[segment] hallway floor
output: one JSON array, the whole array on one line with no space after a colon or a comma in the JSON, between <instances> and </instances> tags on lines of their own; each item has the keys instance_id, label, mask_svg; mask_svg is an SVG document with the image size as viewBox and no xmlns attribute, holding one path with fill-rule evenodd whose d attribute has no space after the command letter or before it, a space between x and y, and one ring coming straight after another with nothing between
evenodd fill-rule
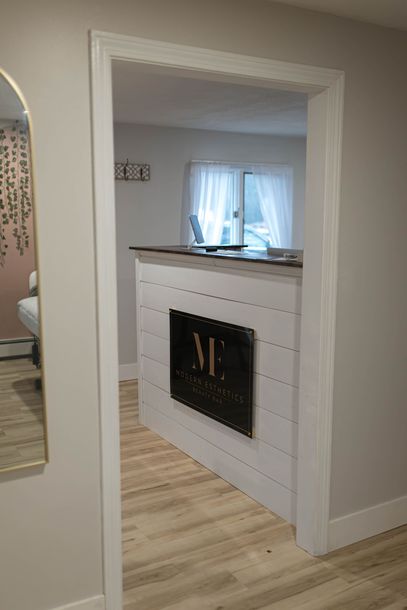
<instances>
[{"instance_id":1,"label":"hallway floor","mask_svg":"<svg viewBox=\"0 0 407 610\"><path fill-rule=\"evenodd\" d=\"M370 609L407 610L407 526L381 535L320 558L314 558L295 546L295 532L292 526L193 460L163 439L138 423L137 382L121 382L120 387L121 418L123 549L124 573L124 610L258 610L262 609L289 610L366 610Z\"/></svg>"}]
</instances>

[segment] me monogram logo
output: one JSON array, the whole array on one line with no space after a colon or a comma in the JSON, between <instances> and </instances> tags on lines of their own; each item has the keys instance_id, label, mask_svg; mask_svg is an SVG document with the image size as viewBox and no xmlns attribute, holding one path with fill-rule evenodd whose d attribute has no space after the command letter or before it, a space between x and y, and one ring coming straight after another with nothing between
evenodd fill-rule
<instances>
[{"instance_id":1,"label":"me monogram logo","mask_svg":"<svg viewBox=\"0 0 407 610\"><path fill-rule=\"evenodd\" d=\"M254 330L225 322L215 320L176 310L170 310L170 392L172 398L247 436L252 437L253 361Z\"/></svg>"},{"instance_id":2,"label":"me monogram logo","mask_svg":"<svg viewBox=\"0 0 407 610\"><path fill-rule=\"evenodd\" d=\"M199 367L200 371L204 372L205 363L208 362L208 374L213 377L217 378L221 380L225 380L225 372L222 363L223 354L225 347L225 342L221 339L213 337L209 337L208 342L208 347L206 351L206 359L205 357L200 336L198 332L193 331L194 345L195 347L193 355L193 364L192 368L195 370ZM198 367L197 365L196 355L198 359Z\"/></svg>"}]
</instances>

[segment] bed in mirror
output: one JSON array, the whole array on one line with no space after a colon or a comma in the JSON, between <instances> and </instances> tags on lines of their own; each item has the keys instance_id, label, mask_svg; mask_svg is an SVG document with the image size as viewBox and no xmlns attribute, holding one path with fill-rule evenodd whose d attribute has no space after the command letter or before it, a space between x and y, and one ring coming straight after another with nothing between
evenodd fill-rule
<instances>
[{"instance_id":1,"label":"bed in mirror","mask_svg":"<svg viewBox=\"0 0 407 610\"><path fill-rule=\"evenodd\" d=\"M48 461L42 355L39 276L36 252L35 196L33 183L32 134L30 115L22 94L9 76L0 70L0 384L0 472L42 464Z\"/></svg>"}]
</instances>

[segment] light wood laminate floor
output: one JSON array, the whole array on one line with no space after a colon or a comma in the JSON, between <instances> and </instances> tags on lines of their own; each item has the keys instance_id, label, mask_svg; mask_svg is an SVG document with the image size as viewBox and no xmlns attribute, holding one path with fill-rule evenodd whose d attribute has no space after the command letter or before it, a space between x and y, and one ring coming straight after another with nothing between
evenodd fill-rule
<instances>
[{"instance_id":1,"label":"light wood laminate floor","mask_svg":"<svg viewBox=\"0 0 407 610\"><path fill-rule=\"evenodd\" d=\"M40 371L35 368L29 358L22 359L0 360L0 468L7 468L44 460L45 452L42 392L35 388L35 379L40 378Z\"/></svg>"},{"instance_id":2,"label":"light wood laminate floor","mask_svg":"<svg viewBox=\"0 0 407 610\"><path fill-rule=\"evenodd\" d=\"M294 528L196 462L154 433L137 423L137 382L124 382L120 384L121 408L122 492L124 586L124 610L258 610L263 609L286 610L368 610L379 609L398 610L407 609L407 526L354 545L321 558L314 558L295 546Z\"/></svg>"}]
</instances>

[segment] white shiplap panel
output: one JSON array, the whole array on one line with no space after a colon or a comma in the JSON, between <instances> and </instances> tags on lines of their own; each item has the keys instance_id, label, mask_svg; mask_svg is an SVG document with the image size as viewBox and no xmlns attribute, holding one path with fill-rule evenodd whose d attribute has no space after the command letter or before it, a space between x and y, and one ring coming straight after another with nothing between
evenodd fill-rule
<instances>
[{"instance_id":1,"label":"white shiplap panel","mask_svg":"<svg viewBox=\"0 0 407 610\"><path fill-rule=\"evenodd\" d=\"M169 320L168 309L165 314L157 310L142 306L140 310L141 312L141 328L147 332L158 336L164 339L169 340Z\"/></svg>"},{"instance_id":2,"label":"white shiplap panel","mask_svg":"<svg viewBox=\"0 0 407 610\"><path fill-rule=\"evenodd\" d=\"M298 425L295 423L263 409L255 407L255 428L257 438L283 451L292 456L297 457L298 439Z\"/></svg>"},{"instance_id":3,"label":"white shiplap panel","mask_svg":"<svg viewBox=\"0 0 407 610\"><path fill-rule=\"evenodd\" d=\"M273 413L265 410L255 405L254 410L254 422L256 437L278 449L294 457L297 455L297 424ZM143 376L144 380L162 390L169 395L170 390L169 375L169 367L144 357L143 360Z\"/></svg>"},{"instance_id":4,"label":"white shiplap panel","mask_svg":"<svg viewBox=\"0 0 407 610\"><path fill-rule=\"evenodd\" d=\"M141 354L164 365L169 366L169 341L152 334L143 331L141 334Z\"/></svg>"},{"instance_id":5,"label":"white shiplap panel","mask_svg":"<svg viewBox=\"0 0 407 610\"><path fill-rule=\"evenodd\" d=\"M290 385L298 387L299 383L299 352L284 348L260 341L255 341L255 357L254 370L258 373Z\"/></svg>"},{"instance_id":6,"label":"white shiplap panel","mask_svg":"<svg viewBox=\"0 0 407 610\"><path fill-rule=\"evenodd\" d=\"M188 430L182 425L151 407L146 409L143 425L145 425L189 455L215 473L289 522L295 524L296 520L296 493L288 489L247 465L233 456L216 447L206 440Z\"/></svg>"},{"instance_id":7,"label":"white shiplap panel","mask_svg":"<svg viewBox=\"0 0 407 610\"><path fill-rule=\"evenodd\" d=\"M206 439L213 445L228 453L291 490L296 491L296 482L297 462L295 458L257 438L251 439L227 427L197 411L172 399L167 393L144 380L143 386L144 410L145 414L148 408L152 407L176 421L195 434Z\"/></svg>"},{"instance_id":8,"label":"white shiplap panel","mask_svg":"<svg viewBox=\"0 0 407 610\"><path fill-rule=\"evenodd\" d=\"M254 371L260 374L297 387L299 383L299 352L276 346L255 340L254 351ZM146 356L163 364L169 365L169 341L144 331L143 330L141 340L141 351L142 355Z\"/></svg>"},{"instance_id":9,"label":"white shiplap panel","mask_svg":"<svg viewBox=\"0 0 407 610\"><path fill-rule=\"evenodd\" d=\"M143 422L206 466L266 506L291 522L295 522L297 459L298 398L301 279L257 273L254 278L245 272L208 268L204 265L197 267L180 267L175 261L167 264L161 261L157 264L150 260L142 264L142 281L139 285L141 335L143 404L141 409ZM256 438L250 439L194 410L170 398L169 391L169 319L168 312L170 308L177 309L255 329L254 425Z\"/></svg>"},{"instance_id":10,"label":"white shiplap panel","mask_svg":"<svg viewBox=\"0 0 407 610\"><path fill-rule=\"evenodd\" d=\"M188 254L170 253L165 252L165 259L163 259L163 252L147 251L139 251L137 256L143 264L148 263L157 264L158 260L166 264L173 264L183 267L205 267L216 270L221 270L231 273L247 273L251 275L262 275L265 273L300 278L301 280L303 273L302 268L283 265L257 264L253 264L253 261L238 260L217 255L191 256L190 251Z\"/></svg>"},{"instance_id":11,"label":"white shiplap panel","mask_svg":"<svg viewBox=\"0 0 407 610\"><path fill-rule=\"evenodd\" d=\"M142 359L142 367L143 373L142 378L148 381L152 384L160 388L169 394L170 390L170 378L169 367L153 360L147 357L143 356ZM141 383L141 379L140 377L139 383Z\"/></svg>"},{"instance_id":12,"label":"white shiplap panel","mask_svg":"<svg viewBox=\"0 0 407 610\"><path fill-rule=\"evenodd\" d=\"M214 268L201 265L193 267L171 263L166 263L162 259L156 263L150 262L143 262L141 272L141 281L147 283L170 287L224 299L266 307L299 314L301 313L301 278L265 273L251 274L247 272Z\"/></svg>"},{"instance_id":13,"label":"white shiplap panel","mask_svg":"<svg viewBox=\"0 0 407 610\"><path fill-rule=\"evenodd\" d=\"M300 343L300 329L301 319L300 315L278 310L241 303L181 290L153 284L141 283L141 289L142 303L144 307L167 314L170 308L176 309L238 325L254 328L257 339L285 347L298 350ZM160 317L149 314L146 324L166 333L164 338L168 338L168 322L160 321ZM146 325L145 330L152 332Z\"/></svg>"},{"instance_id":14,"label":"white shiplap panel","mask_svg":"<svg viewBox=\"0 0 407 610\"><path fill-rule=\"evenodd\" d=\"M298 422L298 416L299 394L298 388L261 375L256 374L254 377L254 396L255 404L262 408L294 422Z\"/></svg>"},{"instance_id":15,"label":"white shiplap panel","mask_svg":"<svg viewBox=\"0 0 407 610\"><path fill-rule=\"evenodd\" d=\"M298 422L298 389L288 385L260 375L254 375L254 401L257 406L263 409L271 412L293 422ZM153 360L147 357L143 357L142 362L143 377L153 384L168 392L170 391L169 380L169 367Z\"/></svg>"}]
</instances>

